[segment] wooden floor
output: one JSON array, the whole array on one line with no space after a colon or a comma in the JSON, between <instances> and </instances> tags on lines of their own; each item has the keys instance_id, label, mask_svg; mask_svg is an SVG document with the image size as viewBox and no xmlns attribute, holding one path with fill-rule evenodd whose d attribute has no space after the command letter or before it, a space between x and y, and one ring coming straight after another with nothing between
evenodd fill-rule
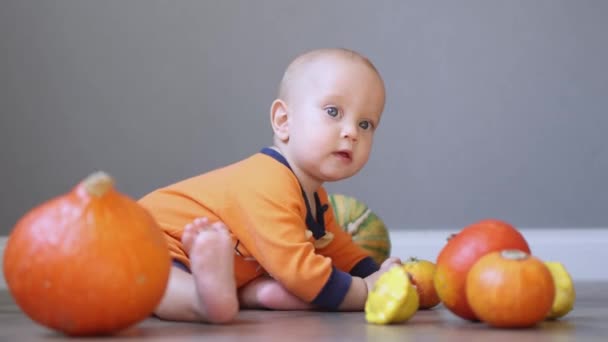
<instances>
[{"instance_id":1,"label":"wooden floor","mask_svg":"<svg viewBox=\"0 0 608 342\"><path fill-rule=\"evenodd\" d=\"M283 312L259 311L244 311L240 313L237 321L230 325L220 326L184 323L166 322L151 318L111 338L99 338L104 341L111 340L138 341L142 340L169 341L303 341L311 342L328 341L486 341L494 342L509 341L517 342L534 341L608 341L608 283L576 283L577 299L574 311L561 320L542 323L533 329L517 330L492 329L480 323L472 323L459 319L442 307L427 311L419 311L408 323L385 326L372 325L365 322L363 313ZM7 292L0 290L0 341L36 341L69 339L62 335L48 330L30 321L16 306ZM91 341L97 338L78 339L70 337L71 341Z\"/></svg>"}]
</instances>

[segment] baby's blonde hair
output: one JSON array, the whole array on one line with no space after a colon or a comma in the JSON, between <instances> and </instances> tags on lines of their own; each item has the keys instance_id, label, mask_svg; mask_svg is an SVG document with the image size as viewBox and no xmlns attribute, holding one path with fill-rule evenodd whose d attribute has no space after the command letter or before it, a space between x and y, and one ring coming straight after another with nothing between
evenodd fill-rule
<instances>
[{"instance_id":1,"label":"baby's blonde hair","mask_svg":"<svg viewBox=\"0 0 608 342\"><path fill-rule=\"evenodd\" d=\"M279 85L278 94L278 98L285 100L288 96L291 83L297 78L298 74L303 68L305 66L321 58L330 56L357 60L366 65L376 73L380 79L382 79L377 69L369 59L356 51L344 48L323 48L309 51L298 56L287 66Z\"/></svg>"}]
</instances>

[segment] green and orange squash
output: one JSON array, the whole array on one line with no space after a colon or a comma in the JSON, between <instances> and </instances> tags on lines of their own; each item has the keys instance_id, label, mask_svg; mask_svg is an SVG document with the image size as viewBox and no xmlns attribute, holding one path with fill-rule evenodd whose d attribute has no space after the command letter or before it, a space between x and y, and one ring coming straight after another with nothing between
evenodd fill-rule
<instances>
[{"instance_id":1,"label":"green and orange squash","mask_svg":"<svg viewBox=\"0 0 608 342\"><path fill-rule=\"evenodd\" d=\"M329 200L337 222L341 227L351 235L354 242L368 252L371 256L379 265L390 256L391 248L390 236L387 228L383 221L363 202L351 196L340 194L329 194Z\"/></svg>"}]
</instances>

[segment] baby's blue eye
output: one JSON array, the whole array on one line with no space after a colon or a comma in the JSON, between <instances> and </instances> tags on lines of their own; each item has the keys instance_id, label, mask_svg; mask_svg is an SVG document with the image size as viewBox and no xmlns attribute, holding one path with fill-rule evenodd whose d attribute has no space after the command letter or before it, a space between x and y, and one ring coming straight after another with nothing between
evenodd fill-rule
<instances>
[{"instance_id":1,"label":"baby's blue eye","mask_svg":"<svg viewBox=\"0 0 608 342\"><path fill-rule=\"evenodd\" d=\"M369 121L363 121L359 123L359 127L360 127L365 130L367 130L373 127L372 123Z\"/></svg>"},{"instance_id":2,"label":"baby's blue eye","mask_svg":"<svg viewBox=\"0 0 608 342\"><path fill-rule=\"evenodd\" d=\"M338 115L338 109L335 107L327 107L326 110L327 114L333 117L339 116Z\"/></svg>"}]
</instances>

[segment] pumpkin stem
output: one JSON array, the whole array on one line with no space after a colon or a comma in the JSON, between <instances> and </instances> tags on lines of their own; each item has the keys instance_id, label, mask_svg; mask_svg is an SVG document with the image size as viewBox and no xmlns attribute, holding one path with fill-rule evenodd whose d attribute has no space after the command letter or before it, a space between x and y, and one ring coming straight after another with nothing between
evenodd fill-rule
<instances>
[{"instance_id":1,"label":"pumpkin stem","mask_svg":"<svg viewBox=\"0 0 608 342\"><path fill-rule=\"evenodd\" d=\"M453 233L449 235L446 239L448 241L449 241L458 235L456 234L458 233Z\"/></svg>"},{"instance_id":2,"label":"pumpkin stem","mask_svg":"<svg viewBox=\"0 0 608 342\"><path fill-rule=\"evenodd\" d=\"M114 186L114 182L113 178L106 173L102 171L97 171L84 179L83 184L84 188L89 195L96 197L101 197Z\"/></svg>"},{"instance_id":3,"label":"pumpkin stem","mask_svg":"<svg viewBox=\"0 0 608 342\"><path fill-rule=\"evenodd\" d=\"M417 262L420 260L417 257L413 256L412 256L406 261L411 262Z\"/></svg>"},{"instance_id":4,"label":"pumpkin stem","mask_svg":"<svg viewBox=\"0 0 608 342\"><path fill-rule=\"evenodd\" d=\"M501 250L501 256L506 259L513 260L523 260L528 258L529 256L527 253L520 250L514 249L509 249L505 250Z\"/></svg>"}]
</instances>

